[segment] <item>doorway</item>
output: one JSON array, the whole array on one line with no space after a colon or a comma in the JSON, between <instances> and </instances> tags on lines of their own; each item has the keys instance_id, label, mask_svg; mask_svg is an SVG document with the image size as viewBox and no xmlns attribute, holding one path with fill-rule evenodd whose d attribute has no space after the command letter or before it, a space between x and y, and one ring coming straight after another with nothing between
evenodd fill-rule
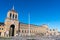
<instances>
[{"instance_id":1,"label":"doorway","mask_svg":"<svg viewBox=\"0 0 60 40\"><path fill-rule=\"evenodd\" d=\"M14 32L15 26L13 23L10 27L9 36L14 36Z\"/></svg>"}]
</instances>

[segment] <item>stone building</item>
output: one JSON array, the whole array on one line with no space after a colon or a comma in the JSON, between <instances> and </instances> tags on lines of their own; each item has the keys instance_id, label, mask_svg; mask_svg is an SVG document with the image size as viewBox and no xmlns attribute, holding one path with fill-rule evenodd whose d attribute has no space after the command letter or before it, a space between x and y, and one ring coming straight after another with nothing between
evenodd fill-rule
<instances>
[{"instance_id":1,"label":"stone building","mask_svg":"<svg viewBox=\"0 0 60 40\"><path fill-rule=\"evenodd\" d=\"M46 36L47 35L50 36L48 35L52 36L55 35L53 36L59 35L58 30L56 29L51 29L47 30Z\"/></svg>"},{"instance_id":2,"label":"stone building","mask_svg":"<svg viewBox=\"0 0 60 40\"><path fill-rule=\"evenodd\" d=\"M45 35L48 28L48 26L44 25L46 26L42 25L43 26L33 25L31 23L30 28L30 36L41 36ZM27 24L20 24L20 33L22 36L26 36L29 35L29 25Z\"/></svg>"},{"instance_id":3,"label":"stone building","mask_svg":"<svg viewBox=\"0 0 60 40\"><path fill-rule=\"evenodd\" d=\"M29 28L29 24L21 23L21 22L19 22L19 20L18 20L18 13L14 10L14 7L12 9L7 12L7 16L4 23L0 23L0 35L1 37L10 37L10 36L16 36L16 35L20 35L20 36L28 36L30 34L30 36L44 36L44 35L48 35L49 33L48 32L53 33L48 30L49 29L47 25L44 24L40 26L37 25L30 24L30 28ZM58 30L57 33L58 33ZM29 30L30 29L30 30ZM48 32L47 31L48 31Z\"/></svg>"}]
</instances>

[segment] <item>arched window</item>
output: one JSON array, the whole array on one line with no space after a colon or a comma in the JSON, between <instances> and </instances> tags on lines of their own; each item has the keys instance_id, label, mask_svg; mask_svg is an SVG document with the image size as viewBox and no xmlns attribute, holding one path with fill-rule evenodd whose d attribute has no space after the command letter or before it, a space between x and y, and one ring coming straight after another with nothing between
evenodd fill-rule
<instances>
[{"instance_id":1,"label":"arched window","mask_svg":"<svg viewBox=\"0 0 60 40\"><path fill-rule=\"evenodd\" d=\"M17 15L15 17L17 20Z\"/></svg>"},{"instance_id":2,"label":"arched window","mask_svg":"<svg viewBox=\"0 0 60 40\"><path fill-rule=\"evenodd\" d=\"M52 30L55 31L55 29Z\"/></svg>"},{"instance_id":3,"label":"arched window","mask_svg":"<svg viewBox=\"0 0 60 40\"><path fill-rule=\"evenodd\" d=\"M31 34L31 29L30 32Z\"/></svg>"},{"instance_id":4,"label":"arched window","mask_svg":"<svg viewBox=\"0 0 60 40\"><path fill-rule=\"evenodd\" d=\"M26 29L25 32L26 34Z\"/></svg>"},{"instance_id":5,"label":"arched window","mask_svg":"<svg viewBox=\"0 0 60 40\"><path fill-rule=\"evenodd\" d=\"M14 18L14 13L13 15L13 20Z\"/></svg>"},{"instance_id":6,"label":"arched window","mask_svg":"<svg viewBox=\"0 0 60 40\"><path fill-rule=\"evenodd\" d=\"M22 32L23 34L23 29Z\"/></svg>"},{"instance_id":7,"label":"arched window","mask_svg":"<svg viewBox=\"0 0 60 40\"><path fill-rule=\"evenodd\" d=\"M10 19L11 17L11 12L10 14Z\"/></svg>"}]
</instances>

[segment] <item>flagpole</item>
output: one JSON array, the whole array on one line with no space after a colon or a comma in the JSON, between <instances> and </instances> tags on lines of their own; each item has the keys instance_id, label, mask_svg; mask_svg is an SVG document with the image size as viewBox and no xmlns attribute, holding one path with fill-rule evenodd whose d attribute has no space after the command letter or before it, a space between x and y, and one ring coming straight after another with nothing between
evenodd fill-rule
<instances>
[{"instance_id":1,"label":"flagpole","mask_svg":"<svg viewBox=\"0 0 60 40\"><path fill-rule=\"evenodd\" d=\"M30 35L30 12L28 15L28 19L29 25L28 24L29 28L29 37Z\"/></svg>"}]
</instances>

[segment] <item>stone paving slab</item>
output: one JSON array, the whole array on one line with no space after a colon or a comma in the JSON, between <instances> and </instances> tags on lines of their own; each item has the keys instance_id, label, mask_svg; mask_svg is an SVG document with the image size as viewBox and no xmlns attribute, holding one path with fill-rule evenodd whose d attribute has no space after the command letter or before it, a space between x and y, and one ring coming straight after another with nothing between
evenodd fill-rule
<instances>
[{"instance_id":1,"label":"stone paving slab","mask_svg":"<svg viewBox=\"0 0 60 40\"><path fill-rule=\"evenodd\" d=\"M58 37L23 37L17 36L19 37L15 37L5 38L0 38L0 40L60 40L60 36Z\"/></svg>"}]
</instances>

